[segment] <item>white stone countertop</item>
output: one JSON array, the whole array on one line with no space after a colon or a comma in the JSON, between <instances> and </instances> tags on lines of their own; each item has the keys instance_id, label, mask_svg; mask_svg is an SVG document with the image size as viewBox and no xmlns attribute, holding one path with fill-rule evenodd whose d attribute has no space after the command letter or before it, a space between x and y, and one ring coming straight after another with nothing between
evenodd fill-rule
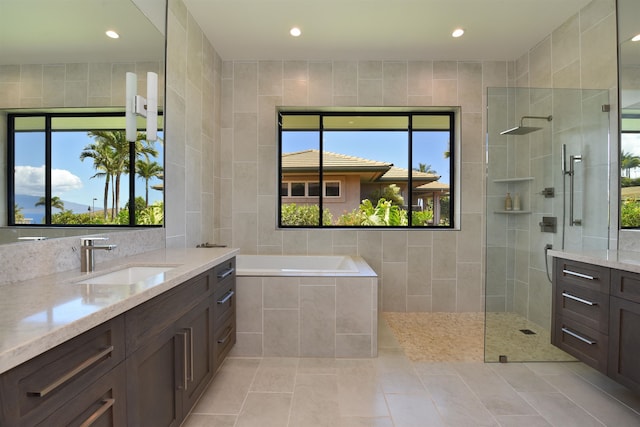
<instances>
[{"instance_id":1,"label":"white stone countertop","mask_svg":"<svg viewBox=\"0 0 640 427\"><path fill-rule=\"evenodd\" d=\"M108 262L99 263L94 273L81 273L77 271L68 271L34 279L0 286L0 374L134 307L235 256L240 250L228 248L191 248L187 249L162 249ZM77 282L132 266L173 266L171 270L132 285L90 285Z\"/></svg>"},{"instance_id":2,"label":"white stone countertop","mask_svg":"<svg viewBox=\"0 0 640 427\"><path fill-rule=\"evenodd\" d=\"M626 271L640 273L640 252L608 250L595 250L569 251L549 250L548 255L555 257L567 259Z\"/></svg>"}]
</instances>

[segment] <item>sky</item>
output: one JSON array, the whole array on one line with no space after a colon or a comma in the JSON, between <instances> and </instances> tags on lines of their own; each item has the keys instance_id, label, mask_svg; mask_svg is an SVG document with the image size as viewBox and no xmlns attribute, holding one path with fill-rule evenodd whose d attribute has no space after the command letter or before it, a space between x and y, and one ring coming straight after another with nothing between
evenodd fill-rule
<instances>
[{"instance_id":1,"label":"sky","mask_svg":"<svg viewBox=\"0 0 640 427\"><path fill-rule=\"evenodd\" d=\"M77 132L56 132L52 138L52 195L60 197L64 201L78 203L99 210L103 210L104 189L105 181L104 177L90 178L97 172L93 167L93 160L88 158L81 162L79 157L83 148L94 141L85 131ZM38 132L23 132L16 135L15 168L15 193L39 196L44 196L44 172L45 168L44 141L44 133ZM124 206L128 198L128 176L121 177L120 207ZM145 183L143 179L136 179L136 196L145 197ZM162 192L149 188L149 204L162 199ZM163 146L159 143L155 143L160 156L154 160L163 165ZM156 179L150 181L149 186L163 182ZM163 138L162 132L159 132L159 138Z\"/></svg>"},{"instance_id":2,"label":"sky","mask_svg":"<svg viewBox=\"0 0 640 427\"><path fill-rule=\"evenodd\" d=\"M371 160L393 163L397 167L408 169L408 151L407 132L385 131L350 131L346 132L332 131L325 131L323 143L324 151L359 157ZM449 150L449 132L424 132L414 131L413 140L413 168L418 168L419 163L430 165L441 177L440 182L449 183L450 158L444 158L444 152ZM318 132L287 132L283 139L283 153L300 151L313 148L318 149Z\"/></svg>"}]
</instances>

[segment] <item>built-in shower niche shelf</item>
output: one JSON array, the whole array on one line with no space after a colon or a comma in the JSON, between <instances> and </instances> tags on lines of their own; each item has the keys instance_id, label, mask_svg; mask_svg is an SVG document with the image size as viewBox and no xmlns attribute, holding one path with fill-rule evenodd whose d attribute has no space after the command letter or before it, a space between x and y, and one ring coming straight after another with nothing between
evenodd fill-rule
<instances>
[{"instance_id":1,"label":"built-in shower niche shelf","mask_svg":"<svg viewBox=\"0 0 640 427\"><path fill-rule=\"evenodd\" d=\"M495 183L514 183L519 182L530 181L534 180L534 177L515 177L513 178L507 178L493 179L494 184Z\"/></svg>"},{"instance_id":2,"label":"built-in shower niche shelf","mask_svg":"<svg viewBox=\"0 0 640 427\"><path fill-rule=\"evenodd\" d=\"M499 214L517 215L524 214L531 214L531 211L517 210L505 211L507 210L502 210L500 211L494 211L494 213Z\"/></svg>"}]
</instances>

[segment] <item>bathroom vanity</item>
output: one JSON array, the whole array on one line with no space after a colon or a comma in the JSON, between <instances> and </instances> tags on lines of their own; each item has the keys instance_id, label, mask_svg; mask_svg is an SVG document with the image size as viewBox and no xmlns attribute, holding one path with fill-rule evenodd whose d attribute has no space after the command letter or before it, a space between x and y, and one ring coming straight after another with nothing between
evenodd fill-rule
<instances>
[{"instance_id":1,"label":"bathroom vanity","mask_svg":"<svg viewBox=\"0 0 640 427\"><path fill-rule=\"evenodd\" d=\"M640 254L611 251L568 253L554 251L554 265L552 343L575 357L635 391L640 392L640 365L637 358L640 353Z\"/></svg>"},{"instance_id":2,"label":"bathroom vanity","mask_svg":"<svg viewBox=\"0 0 640 427\"><path fill-rule=\"evenodd\" d=\"M140 281L134 285L105 285L85 284L58 275L40 280L64 293L57 303L35 304L40 308L49 304L49 319L44 315L42 323L50 325L40 332L40 346L48 346L59 338L62 342L21 363L19 355L38 345L26 338L30 335L28 317L12 325L20 337L8 336L3 323L0 337L17 340L19 346L0 352L0 363L14 365L0 375L0 426L79 425L110 426L179 426L211 380L235 341L235 250L189 250L181 252L157 251L154 257L136 257L137 263L163 258L162 264L170 263L175 267L158 278ZM74 307L71 303L78 296L85 302L78 307L96 306L95 312L88 315L66 313L72 320L61 328L55 327L57 312L52 305ZM8 293L20 294L20 290L9 284ZM24 283L26 290L38 288L36 283ZM72 338L64 341L64 335L73 334L77 331ZM91 326L97 319L104 319L97 326ZM94 275L81 282L89 282ZM59 320L66 316L61 311Z\"/></svg>"}]
</instances>

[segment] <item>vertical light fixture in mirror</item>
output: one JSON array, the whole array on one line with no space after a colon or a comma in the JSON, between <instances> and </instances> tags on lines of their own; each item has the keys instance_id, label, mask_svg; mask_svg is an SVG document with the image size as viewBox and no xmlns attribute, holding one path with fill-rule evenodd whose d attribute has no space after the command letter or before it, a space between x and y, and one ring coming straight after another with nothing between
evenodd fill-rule
<instances>
[{"instance_id":1,"label":"vertical light fixture in mirror","mask_svg":"<svg viewBox=\"0 0 640 427\"><path fill-rule=\"evenodd\" d=\"M140 116L146 118L146 140L153 142L157 141L158 95L157 94L157 87L158 77L156 73L150 72L147 73L147 98L137 95L137 74L130 72L126 72L126 137L128 142L135 142L137 139L137 125L136 116Z\"/></svg>"}]
</instances>

